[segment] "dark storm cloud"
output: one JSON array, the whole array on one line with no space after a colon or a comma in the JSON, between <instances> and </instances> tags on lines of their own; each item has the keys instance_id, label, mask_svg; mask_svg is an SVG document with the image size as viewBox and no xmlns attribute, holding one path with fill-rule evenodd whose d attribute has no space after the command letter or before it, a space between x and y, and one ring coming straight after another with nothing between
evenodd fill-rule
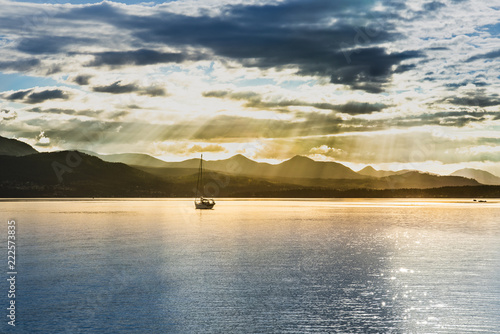
<instances>
[{"instance_id":1,"label":"dark storm cloud","mask_svg":"<svg viewBox=\"0 0 500 334\"><path fill-rule=\"evenodd\" d=\"M192 55L180 53L171 53L159 52L147 49L139 49L141 50L108 52L103 52L94 54L94 60L89 63L88 66L96 67L106 65L112 66L135 65L149 65L165 63L181 63L190 60L201 60L205 58L200 55Z\"/></svg>"},{"instance_id":2,"label":"dark storm cloud","mask_svg":"<svg viewBox=\"0 0 500 334\"><path fill-rule=\"evenodd\" d=\"M317 109L330 110L352 115L365 114L369 114L375 112L379 112L388 107L387 105L380 103L368 103L351 101L343 104L322 103L324 102L315 103L297 100L263 101L263 97L259 94L255 92L243 92L221 91L210 91L202 93L204 97L210 97L230 99L239 101L240 100L247 101L244 105L245 107L262 109L279 109L276 111L287 112L291 111L285 108L290 107L313 107Z\"/></svg>"},{"instance_id":3,"label":"dark storm cloud","mask_svg":"<svg viewBox=\"0 0 500 334\"><path fill-rule=\"evenodd\" d=\"M96 86L92 87L93 92L98 92L116 94L137 93L141 95L158 96L166 96L167 94L163 87L156 86L142 87L134 83L126 84L121 84L120 80L109 85L101 86Z\"/></svg>"},{"instance_id":4,"label":"dark storm cloud","mask_svg":"<svg viewBox=\"0 0 500 334\"><path fill-rule=\"evenodd\" d=\"M96 44L98 40L85 38L85 39L67 36L52 36L48 35L34 38L27 38L20 40L17 46L17 50L25 53L34 55L49 54L56 54L61 52L71 46L77 45L80 46Z\"/></svg>"},{"instance_id":5,"label":"dark storm cloud","mask_svg":"<svg viewBox=\"0 0 500 334\"><path fill-rule=\"evenodd\" d=\"M0 61L0 70L10 70L22 72L26 72L40 65L41 61L38 59L33 58L31 59L21 59L10 61Z\"/></svg>"},{"instance_id":6,"label":"dark storm cloud","mask_svg":"<svg viewBox=\"0 0 500 334\"><path fill-rule=\"evenodd\" d=\"M4 99L23 103L34 104L41 103L48 100L57 99L69 100L70 94L60 89L48 89L39 91L35 91L32 89L27 90L22 90L14 92L15 93L5 94L5 93L1 95Z\"/></svg>"},{"instance_id":7,"label":"dark storm cloud","mask_svg":"<svg viewBox=\"0 0 500 334\"><path fill-rule=\"evenodd\" d=\"M390 23L370 11L372 1L328 1L320 0L302 1L292 0L273 4L224 6L220 16L190 16L166 12L161 12L151 15L130 15L106 3L102 3L70 10L64 17L77 19L102 20L119 28L122 33L129 33L143 43L164 45L182 50L196 48L204 50L208 55L191 55L183 52L166 53L148 49L97 53L89 66L99 66L146 65L164 63L181 63L192 59L197 60L211 56L220 56L238 61L245 66L269 69L297 68L297 74L329 77L332 82L375 93L382 92L397 67L400 73L413 68L402 62L423 56L420 52L404 50L390 52L380 45L402 37Z\"/></svg>"},{"instance_id":8,"label":"dark storm cloud","mask_svg":"<svg viewBox=\"0 0 500 334\"><path fill-rule=\"evenodd\" d=\"M385 83L389 81L392 74L405 72L414 68L414 65L403 65L397 66L395 70L392 69L394 65L399 65L402 61L423 56L419 51L410 51L388 54L384 48L374 47L376 48L370 48L356 49L350 52L351 56L348 57L352 60L346 66L338 59L337 67L332 71L331 80L332 83L343 84L348 85L355 89L358 89L373 93L379 93L383 91Z\"/></svg>"}]
</instances>

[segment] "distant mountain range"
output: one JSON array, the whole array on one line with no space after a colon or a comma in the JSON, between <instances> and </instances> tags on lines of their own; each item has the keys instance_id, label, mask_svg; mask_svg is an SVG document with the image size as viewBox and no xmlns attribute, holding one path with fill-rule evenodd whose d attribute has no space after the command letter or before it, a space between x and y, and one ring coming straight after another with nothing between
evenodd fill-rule
<instances>
[{"instance_id":1,"label":"distant mountain range","mask_svg":"<svg viewBox=\"0 0 500 334\"><path fill-rule=\"evenodd\" d=\"M27 144L16 140L0 137L0 197L189 197L193 196L200 159L191 159L180 162L167 162L145 154L132 153L103 155L92 152L63 151L48 153L39 153ZM215 190L214 196L224 197L281 196L313 197L334 196L349 196L354 194L361 198L364 190L367 197L391 197L384 191L391 190L394 197L409 195L419 197L423 195L407 189L426 189L448 187L464 187L475 189L483 184L491 184L500 185L500 178L481 170L465 169L457 171L448 176L442 176L416 171L378 171L369 165L357 173L340 163L315 161L304 156L296 156L277 165L256 162L241 155L237 155L228 159L204 162L207 180ZM438 196L457 196L457 194L442 195Z\"/></svg>"},{"instance_id":2,"label":"distant mountain range","mask_svg":"<svg viewBox=\"0 0 500 334\"><path fill-rule=\"evenodd\" d=\"M346 179L359 179L365 176L360 175L344 165L334 162L320 162L301 156L296 156L289 160L277 165L256 162L238 154L228 159L212 161L204 161L204 167L209 170L232 174L262 177L267 178L281 177L292 178L323 178ZM200 161L199 159L191 159L180 162L165 162L145 154L127 154L95 155L106 161L113 162L120 162L136 166L158 168L180 168L189 169L198 168Z\"/></svg>"},{"instance_id":3,"label":"distant mountain range","mask_svg":"<svg viewBox=\"0 0 500 334\"><path fill-rule=\"evenodd\" d=\"M366 167L356 173L366 176L377 177L384 177L388 176L404 174L405 173L410 172L410 170L390 171L378 170L375 169L371 166L366 166Z\"/></svg>"},{"instance_id":4,"label":"distant mountain range","mask_svg":"<svg viewBox=\"0 0 500 334\"><path fill-rule=\"evenodd\" d=\"M133 153L115 154L104 155L89 151L82 151L82 152L98 157L103 160L109 162L117 162L124 163L128 165L136 165L140 166L160 168L169 166L169 163L146 154Z\"/></svg>"},{"instance_id":5,"label":"distant mountain range","mask_svg":"<svg viewBox=\"0 0 500 334\"><path fill-rule=\"evenodd\" d=\"M480 183L482 184L489 185L500 185L500 177L498 177L486 171L475 169L465 168L467 169L464 169L458 170L451 174L449 175L459 176L474 179Z\"/></svg>"}]
</instances>

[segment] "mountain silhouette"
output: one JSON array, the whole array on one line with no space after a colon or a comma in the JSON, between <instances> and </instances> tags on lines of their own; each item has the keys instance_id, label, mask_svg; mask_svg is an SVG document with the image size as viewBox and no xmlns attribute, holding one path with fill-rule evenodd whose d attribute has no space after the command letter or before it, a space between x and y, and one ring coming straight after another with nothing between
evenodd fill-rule
<instances>
[{"instance_id":1,"label":"mountain silhouette","mask_svg":"<svg viewBox=\"0 0 500 334\"><path fill-rule=\"evenodd\" d=\"M381 189L392 189L415 188L425 189L428 188L435 188L457 186L477 186L481 184L475 180L457 176L444 176L413 171L398 175L393 175L381 178L379 179L382 184Z\"/></svg>"},{"instance_id":2,"label":"mountain silhouette","mask_svg":"<svg viewBox=\"0 0 500 334\"><path fill-rule=\"evenodd\" d=\"M387 176L403 174L409 172L409 170L391 171L381 170L377 170L371 166L366 166L366 167L356 173L363 175L373 177L383 177Z\"/></svg>"},{"instance_id":3,"label":"mountain silhouette","mask_svg":"<svg viewBox=\"0 0 500 334\"><path fill-rule=\"evenodd\" d=\"M360 179L365 177L358 174L349 168L339 163L333 162L325 162L315 161L309 158L301 156L296 156L288 160L276 165L265 163L256 162L240 154L227 159L211 161L203 161L204 168L209 170L231 174L253 176L267 178L281 177L294 178L313 178L336 179ZM111 157L104 155L99 156L104 160L127 163L136 162L131 165L147 167L164 168L187 168L189 169L198 168L201 159L190 159L179 162L152 162L153 157L133 160L129 153L124 155L114 155Z\"/></svg>"},{"instance_id":4,"label":"mountain silhouette","mask_svg":"<svg viewBox=\"0 0 500 334\"><path fill-rule=\"evenodd\" d=\"M25 156L0 156L0 194L5 197L13 197L17 196L24 197L48 196L61 197L71 196L94 197L166 196L170 195L169 189L171 186L165 181L157 177L131 167L122 163L111 163L103 161L99 158L75 151L60 151L58 152L33 154Z\"/></svg>"},{"instance_id":5,"label":"mountain silhouette","mask_svg":"<svg viewBox=\"0 0 500 334\"><path fill-rule=\"evenodd\" d=\"M500 185L500 177L498 177L486 171L476 169L468 168L464 168L466 169L461 169L454 172L449 175L458 176L474 179L477 180L479 183L487 185Z\"/></svg>"},{"instance_id":6,"label":"mountain silhouette","mask_svg":"<svg viewBox=\"0 0 500 334\"><path fill-rule=\"evenodd\" d=\"M178 162L167 162L145 154L132 153L101 155L93 152L63 151L47 153L38 153L30 146L19 141L0 137L0 150L9 154L0 155L0 196L9 197L193 197L200 159L190 159ZM498 190L483 187L476 179L480 179L481 183L500 184L500 178L484 171L468 169L461 170L447 176L443 176L416 171L378 171L369 165L358 173L339 163L328 161L316 161L303 156L297 156L278 164L260 163L239 154L227 159L204 162L207 195L232 197L245 196L295 196L299 197L346 196L373 197L410 196L424 196L428 194L443 196L459 196L455 190L467 187L469 193L481 198L481 190L488 194L496 194ZM428 189L447 188L441 192L416 192L410 189Z\"/></svg>"},{"instance_id":7,"label":"mountain silhouette","mask_svg":"<svg viewBox=\"0 0 500 334\"><path fill-rule=\"evenodd\" d=\"M349 168L339 163L331 162L315 161L309 158L301 156L296 156L276 166L273 176L277 176L293 178L310 178L333 179L359 179L364 177L358 174Z\"/></svg>"},{"instance_id":8,"label":"mountain silhouette","mask_svg":"<svg viewBox=\"0 0 500 334\"><path fill-rule=\"evenodd\" d=\"M16 156L20 156L38 153L38 151L28 144L18 140L14 139L10 139L0 136L0 155Z\"/></svg>"},{"instance_id":9,"label":"mountain silhouette","mask_svg":"<svg viewBox=\"0 0 500 334\"><path fill-rule=\"evenodd\" d=\"M168 163L164 161L146 154L136 153L109 154L103 155L105 154L99 154L92 152L85 152L91 155L98 157L104 161L111 162L117 162L124 163L128 165L136 165L141 166L154 167L159 168L168 166Z\"/></svg>"}]
</instances>

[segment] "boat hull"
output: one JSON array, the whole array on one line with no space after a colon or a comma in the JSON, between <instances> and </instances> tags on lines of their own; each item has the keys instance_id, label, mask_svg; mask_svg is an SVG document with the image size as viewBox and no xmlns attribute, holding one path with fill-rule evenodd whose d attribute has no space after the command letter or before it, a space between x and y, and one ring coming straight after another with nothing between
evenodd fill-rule
<instances>
[{"instance_id":1,"label":"boat hull","mask_svg":"<svg viewBox=\"0 0 500 334\"><path fill-rule=\"evenodd\" d=\"M205 203L195 202L195 208L198 209L212 209L214 207L215 203L216 202L209 203Z\"/></svg>"}]
</instances>

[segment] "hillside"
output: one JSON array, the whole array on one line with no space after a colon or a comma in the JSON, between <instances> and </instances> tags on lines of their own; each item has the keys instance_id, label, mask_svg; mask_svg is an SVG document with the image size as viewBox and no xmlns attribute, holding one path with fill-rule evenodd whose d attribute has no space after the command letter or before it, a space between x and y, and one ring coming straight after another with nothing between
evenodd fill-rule
<instances>
[{"instance_id":1,"label":"hillside","mask_svg":"<svg viewBox=\"0 0 500 334\"><path fill-rule=\"evenodd\" d=\"M482 184L489 185L500 185L500 177L498 177L488 172L482 170L467 168L465 169L458 170L449 175L464 177L474 179L480 183Z\"/></svg>"},{"instance_id":2,"label":"hillside","mask_svg":"<svg viewBox=\"0 0 500 334\"><path fill-rule=\"evenodd\" d=\"M260 163L249 159L241 155L236 155L228 159L211 161L204 161L204 168L214 171L230 174L259 177L260 178L273 178L277 177L296 178L346 179L361 179L366 177L358 174L349 168L339 163L333 162L325 162L315 161L306 157L300 156L296 156L288 160L276 165L265 163ZM144 167L167 168L174 168L178 169L182 168L195 169L199 167L200 159L191 159L180 162L159 162L152 163L153 157L146 158L144 157L133 162L131 154L122 154L124 155L101 156L104 160L109 159Z\"/></svg>"},{"instance_id":3,"label":"hillside","mask_svg":"<svg viewBox=\"0 0 500 334\"><path fill-rule=\"evenodd\" d=\"M0 156L0 196L5 197L98 197L119 197L142 196L146 197L170 196L170 184L159 178L121 163L113 163L105 162L98 158L74 151L62 151L58 152L33 154L26 156L15 157L11 156Z\"/></svg>"},{"instance_id":4,"label":"hillside","mask_svg":"<svg viewBox=\"0 0 500 334\"><path fill-rule=\"evenodd\" d=\"M38 153L38 151L28 144L18 140L14 139L10 139L0 136L0 155L16 156L20 156Z\"/></svg>"},{"instance_id":5,"label":"hillside","mask_svg":"<svg viewBox=\"0 0 500 334\"><path fill-rule=\"evenodd\" d=\"M371 166L366 166L366 167L358 171L357 173L361 175L373 177L384 177L394 175L398 175L403 174L409 172L409 170L391 171L381 170L377 170Z\"/></svg>"},{"instance_id":6,"label":"hillside","mask_svg":"<svg viewBox=\"0 0 500 334\"><path fill-rule=\"evenodd\" d=\"M414 172L409 172L399 175L393 175L386 177L380 178L381 185L380 189L392 189L415 188L425 189L430 188L450 187L459 186L476 186L481 185L476 180L455 176L443 176L413 171Z\"/></svg>"},{"instance_id":7,"label":"hillside","mask_svg":"<svg viewBox=\"0 0 500 334\"><path fill-rule=\"evenodd\" d=\"M162 160L158 159L146 154L134 153L112 154L107 155L95 154L95 153L91 155L95 155L104 161L111 162L119 162L124 163L128 165L137 165L142 166L159 168L168 166L168 163Z\"/></svg>"},{"instance_id":8,"label":"hillside","mask_svg":"<svg viewBox=\"0 0 500 334\"><path fill-rule=\"evenodd\" d=\"M480 184L477 181L466 178L454 176L442 176L418 172L409 172L399 175L392 175L388 177L379 178L369 177L354 179L335 179L309 178L303 178L285 177L286 173L284 170L281 175L274 177L263 177L244 175L239 175L224 173L225 177L231 182L242 178L247 179L251 179L255 182L264 182L289 186L293 185L308 188L326 188L342 190L353 189L393 189L416 188L423 189L450 186L475 186ZM196 176L197 169L193 168L155 168L136 166L136 168L157 176L175 184L179 182L179 177L190 176ZM218 175L222 173L206 170L205 174L207 182L211 179L211 175Z\"/></svg>"}]
</instances>

